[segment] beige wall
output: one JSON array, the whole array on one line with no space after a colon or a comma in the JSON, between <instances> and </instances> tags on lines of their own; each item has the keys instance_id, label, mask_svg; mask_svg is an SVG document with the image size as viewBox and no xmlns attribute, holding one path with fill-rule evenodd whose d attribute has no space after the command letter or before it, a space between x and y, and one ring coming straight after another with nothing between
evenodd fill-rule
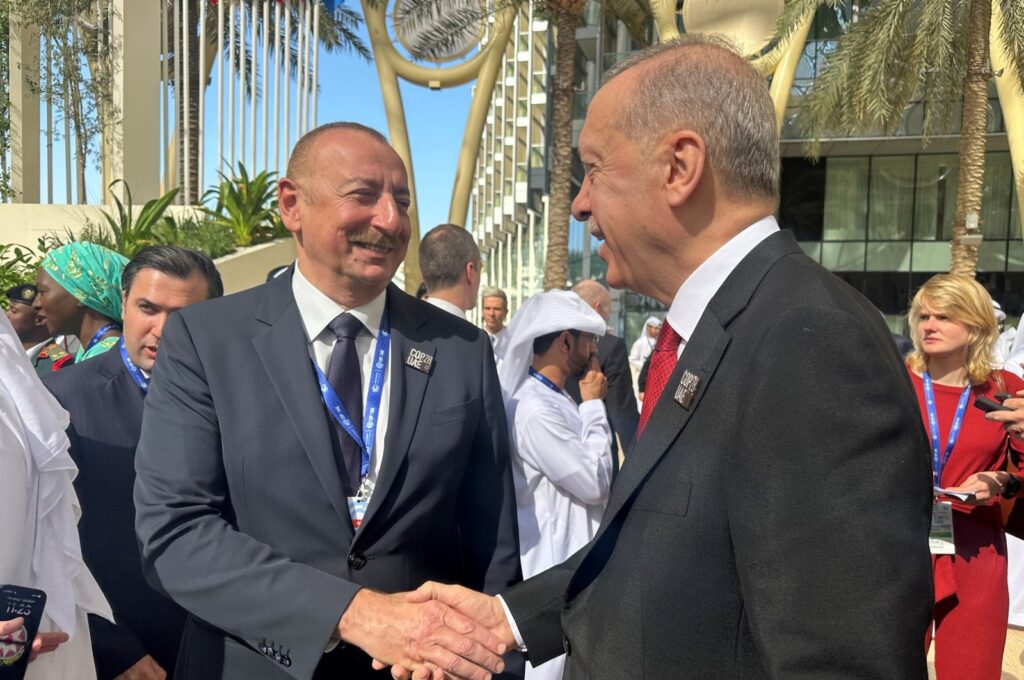
<instances>
[{"instance_id":1,"label":"beige wall","mask_svg":"<svg viewBox=\"0 0 1024 680\"><path fill-rule=\"evenodd\" d=\"M95 223L104 223L103 215L105 210L114 213L114 208L94 205L11 204L0 204L0 243L16 243L35 248L38 238L49 233L63 234L69 229L76 234L88 220ZM197 212L192 208L173 206L168 209L167 214L176 216ZM141 206L133 208L136 213L141 210Z\"/></svg>"},{"instance_id":2,"label":"beige wall","mask_svg":"<svg viewBox=\"0 0 1024 680\"><path fill-rule=\"evenodd\" d=\"M287 238L252 247L220 258L215 262L222 277L226 295L264 283L268 272L275 267L292 263L295 259L296 253L293 239Z\"/></svg>"}]
</instances>

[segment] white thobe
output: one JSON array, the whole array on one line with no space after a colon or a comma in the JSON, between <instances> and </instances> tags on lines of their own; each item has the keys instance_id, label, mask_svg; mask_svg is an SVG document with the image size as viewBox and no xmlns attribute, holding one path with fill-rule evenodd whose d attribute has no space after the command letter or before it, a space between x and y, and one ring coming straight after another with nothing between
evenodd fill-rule
<instances>
[{"instance_id":1,"label":"white thobe","mask_svg":"<svg viewBox=\"0 0 1024 680\"><path fill-rule=\"evenodd\" d=\"M653 350L656 343L656 339L649 336L645 327L640 337L632 344L629 356L629 362L637 373L642 369L643 365Z\"/></svg>"},{"instance_id":2,"label":"white thobe","mask_svg":"<svg viewBox=\"0 0 1024 680\"><path fill-rule=\"evenodd\" d=\"M512 400L510 420L513 424L514 439L513 474L515 480L522 569L526 579L566 560L595 536L607 501L612 479L611 460L607 453L611 444L611 432L602 400L588 400L577 406L567 394L557 392L531 377L518 388ZM536 668L527 665L526 680L556 680L562 676L564 657L558 657Z\"/></svg>"}]
</instances>

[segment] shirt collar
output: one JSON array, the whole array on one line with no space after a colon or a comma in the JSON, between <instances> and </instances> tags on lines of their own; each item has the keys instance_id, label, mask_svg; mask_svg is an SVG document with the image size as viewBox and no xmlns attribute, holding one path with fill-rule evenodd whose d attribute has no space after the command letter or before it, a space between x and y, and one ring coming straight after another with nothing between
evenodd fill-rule
<instances>
[{"instance_id":1,"label":"shirt collar","mask_svg":"<svg viewBox=\"0 0 1024 680\"><path fill-rule=\"evenodd\" d=\"M348 310L334 301L313 285L301 272L296 261L292 278L292 290L308 341L314 341L340 313L348 312L357 318L373 336L377 336L386 302L386 288L368 303Z\"/></svg>"},{"instance_id":2,"label":"shirt collar","mask_svg":"<svg viewBox=\"0 0 1024 680\"><path fill-rule=\"evenodd\" d=\"M38 355L41 350L52 342L53 342L53 338L51 337L25 351L30 359L34 359Z\"/></svg>"},{"instance_id":3,"label":"shirt collar","mask_svg":"<svg viewBox=\"0 0 1024 680\"><path fill-rule=\"evenodd\" d=\"M780 229L773 215L768 216L747 227L722 246L698 267L684 282L677 292L666 316L668 321L685 342L689 340L706 308L721 286L739 263L759 244L766 238Z\"/></svg>"},{"instance_id":4,"label":"shirt collar","mask_svg":"<svg viewBox=\"0 0 1024 680\"><path fill-rule=\"evenodd\" d=\"M428 297L424 300L432 305L458 317L464 319L466 318L465 310L446 300L436 297Z\"/></svg>"}]
</instances>

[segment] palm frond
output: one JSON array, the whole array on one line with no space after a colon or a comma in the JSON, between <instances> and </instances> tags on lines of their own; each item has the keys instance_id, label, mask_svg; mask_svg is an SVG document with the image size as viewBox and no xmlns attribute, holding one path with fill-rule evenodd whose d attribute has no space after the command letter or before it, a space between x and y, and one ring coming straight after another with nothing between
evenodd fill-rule
<instances>
[{"instance_id":1,"label":"palm frond","mask_svg":"<svg viewBox=\"0 0 1024 680\"><path fill-rule=\"evenodd\" d=\"M922 97L927 101L924 123L924 134L926 139L936 134L950 132L953 113L962 96L964 75L967 55L967 2L943 2L939 3L926 3L926 16L930 12L935 14L921 30L933 36L928 54Z\"/></svg>"},{"instance_id":2,"label":"palm frond","mask_svg":"<svg viewBox=\"0 0 1024 680\"><path fill-rule=\"evenodd\" d=\"M1003 19L1000 36L1007 55L1014 66L1018 76L1017 86L1018 92L1024 95L1024 4L1019 0L995 0L999 5L1002 11Z\"/></svg>"},{"instance_id":3,"label":"palm frond","mask_svg":"<svg viewBox=\"0 0 1024 680\"><path fill-rule=\"evenodd\" d=\"M775 35L772 40L763 51L764 55L776 56L778 52L783 51L788 46L788 42L803 22L808 13L815 12L822 6L836 7L842 4L844 0L785 0L783 8L776 25Z\"/></svg>"},{"instance_id":4,"label":"palm frond","mask_svg":"<svg viewBox=\"0 0 1024 680\"><path fill-rule=\"evenodd\" d=\"M430 59L442 58L463 46L466 34L487 22L488 18L510 10L517 11L527 0L494 0L485 7L475 4L452 3L448 0L417 0L403 5L403 11L396 13L395 20L396 29L415 36L415 41L408 46L418 55Z\"/></svg>"},{"instance_id":5,"label":"palm frond","mask_svg":"<svg viewBox=\"0 0 1024 680\"><path fill-rule=\"evenodd\" d=\"M647 44L646 21L652 15L650 6L645 0L605 0L604 9L605 13L623 22L632 38L643 45Z\"/></svg>"}]
</instances>

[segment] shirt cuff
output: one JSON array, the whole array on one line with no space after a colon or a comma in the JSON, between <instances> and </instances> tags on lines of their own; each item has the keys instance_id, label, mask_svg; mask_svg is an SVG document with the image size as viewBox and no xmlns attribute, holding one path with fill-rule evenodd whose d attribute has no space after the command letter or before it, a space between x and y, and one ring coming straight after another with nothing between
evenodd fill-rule
<instances>
[{"instance_id":1,"label":"shirt cuff","mask_svg":"<svg viewBox=\"0 0 1024 680\"><path fill-rule=\"evenodd\" d=\"M522 652L526 652L526 646L514 619L507 605L501 595L495 595L503 609L506 618L514 637L518 647L518 651Z\"/></svg>"}]
</instances>

